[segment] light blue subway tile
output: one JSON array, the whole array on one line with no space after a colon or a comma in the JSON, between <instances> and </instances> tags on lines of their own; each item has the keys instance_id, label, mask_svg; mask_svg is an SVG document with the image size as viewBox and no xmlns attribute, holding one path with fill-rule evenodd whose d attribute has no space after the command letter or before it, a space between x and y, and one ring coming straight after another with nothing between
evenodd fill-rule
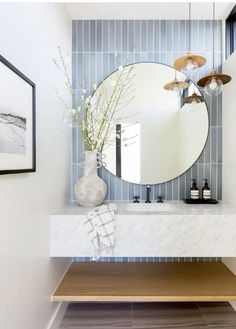
<instances>
[{"instance_id":1,"label":"light blue subway tile","mask_svg":"<svg viewBox=\"0 0 236 329\"><path fill-rule=\"evenodd\" d=\"M142 20L141 23L141 48L142 52L146 52L148 49L148 21L146 20Z\"/></svg>"},{"instance_id":2,"label":"light blue subway tile","mask_svg":"<svg viewBox=\"0 0 236 329\"><path fill-rule=\"evenodd\" d=\"M129 200L129 183L125 181L122 181L122 187L121 185L122 190L121 192L122 198L120 199L125 200Z\"/></svg>"},{"instance_id":3,"label":"light blue subway tile","mask_svg":"<svg viewBox=\"0 0 236 329\"><path fill-rule=\"evenodd\" d=\"M191 168L191 174L192 178L196 178L197 181L198 179L198 165L196 162Z\"/></svg>"},{"instance_id":4,"label":"light blue subway tile","mask_svg":"<svg viewBox=\"0 0 236 329\"><path fill-rule=\"evenodd\" d=\"M166 26L166 40L167 38L166 46L166 50L170 52L171 51L173 51L173 41L175 37L174 34L173 25L173 21L169 20L168 19Z\"/></svg>"},{"instance_id":5,"label":"light blue subway tile","mask_svg":"<svg viewBox=\"0 0 236 329\"><path fill-rule=\"evenodd\" d=\"M116 20L115 23L115 32L116 30L115 38L116 44L115 48L116 46L116 51L118 52L122 51L122 21L120 20Z\"/></svg>"},{"instance_id":6,"label":"light blue subway tile","mask_svg":"<svg viewBox=\"0 0 236 329\"><path fill-rule=\"evenodd\" d=\"M221 165L223 161L222 154L223 150L222 149L222 127L218 127L217 132L218 130L218 146L217 153L218 157L217 159L218 163L221 163Z\"/></svg>"},{"instance_id":7,"label":"light blue subway tile","mask_svg":"<svg viewBox=\"0 0 236 329\"><path fill-rule=\"evenodd\" d=\"M212 21L210 20L206 20L205 23L205 32L206 48L205 46L206 51L212 51L213 47L212 48L212 44L213 46L212 41L213 36L212 31Z\"/></svg>"},{"instance_id":8,"label":"light blue subway tile","mask_svg":"<svg viewBox=\"0 0 236 329\"><path fill-rule=\"evenodd\" d=\"M154 23L154 51L156 52L160 51L161 47L161 21L155 20Z\"/></svg>"},{"instance_id":9,"label":"light blue subway tile","mask_svg":"<svg viewBox=\"0 0 236 329\"><path fill-rule=\"evenodd\" d=\"M96 23L96 47L95 51L98 52L102 51L103 50L102 46L103 48L103 41L102 32L103 34L102 27L102 20L97 20Z\"/></svg>"},{"instance_id":10,"label":"light blue subway tile","mask_svg":"<svg viewBox=\"0 0 236 329\"><path fill-rule=\"evenodd\" d=\"M128 48L128 21L126 20L122 20L122 51L126 51L130 50Z\"/></svg>"},{"instance_id":11,"label":"light blue subway tile","mask_svg":"<svg viewBox=\"0 0 236 329\"><path fill-rule=\"evenodd\" d=\"M77 50L76 47L77 39L77 35L76 30L77 20L72 20L72 52L75 52Z\"/></svg>"},{"instance_id":12,"label":"light blue subway tile","mask_svg":"<svg viewBox=\"0 0 236 329\"><path fill-rule=\"evenodd\" d=\"M142 200L146 200L147 189L146 185L140 185L140 199Z\"/></svg>"},{"instance_id":13,"label":"light blue subway tile","mask_svg":"<svg viewBox=\"0 0 236 329\"><path fill-rule=\"evenodd\" d=\"M128 43L127 50L131 52L131 51L135 50L135 22L134 20L130 20L129 22L128 20Z\"/></svg>"},{"instance_id":14,"label":"light blue subway tile","mask_svg":"<svg viewBox=\"0 0 236 329\"><path fill-rule=\"evenodd\" d=\"M135 52L140 52L141 50L141 21L139 20L135 20L134 25L134 36L135 48Z\"/></svg>"},{"instance_id":15,"label":"light blue subway tile","mask_svg":"<svg viewBox=\"0 0 236 329\"><path fill-rule=\"evenodd\" d=\"M94 20L90 20L89 23L89 48L90 52L95 52L96 50L96 21Z\"/></svg>"},{"instance_id":16,"label":"light blue subway tile","mask_svg":"<svg viewBox=\"0 0 236 329\"><path fill-rule=\"evenodd\" d=\"M99 52L97 53L96 54L96 80L97 84L100 84L103 80L105 77L103 75L103 54Z\"/></svg>"},{"instance_id":17,"label":"light blue subway tile","mask_svg":"<svg viewBox=\"0 0 236 329\"><path fill-rule=\"evenodd\" d=\"M146 52L142 52L141 54L140 52L140 62L146 62L147 60L147 53Z\"/></svg>"},{"instance_id":18,"label":"light blue subway tile","mask_svg":"<svg viewBox=\"0 0 236 329\"><path fill-rule=\"evenodd\" d=\"M154 50L154 20L148 20L147 23L147 49L149 52L153 52Z\"/></svg>"},{"instance_id":19,"label":"light blue subway tile","mask_svg":"<svg viewBox=\"0 0 236 329\"><path fill-rule=\"evenodd\" d=\"M109 20L108 23L108 51L110 52L114 52L116 51L115 42L115 21L113 20Z\"/></svg>"},{"instance_id":20,"label":"light blue subway tile","mask_svg":"<svg viewBox=\"0 0 236 329\"><path fill-rule=\"evenodd\" d=\"M163 196L164 200L167 200L167 183L163 183L161 184L160 185L160 196Z\"/></svg>"},{"instance_id":21,"label":"light blue subway tile","mask_svg":"<svg viewBox=\"0 0 236 329\"><path fill-rule=\"evenodd\" d=\"M109 192L110 200L116 200L116 177L112 174L110 174L109 177L110 181L110 185L107 187L109 188Z\"/></svg>"},{"instance_id":22,"label":"light blue subway tile","mask_svg":"<svg viewBox=\"0 0 236 329\"><path fill-rule=\"evenodd\" d=\"M90 50L89 48L90 46L89 37L90 37L89 33L90 29L89 30L90 21L88 20L84 20L84 24L83 37L84 41L83 39L83 48L84 46L83 51L85 51L86 52Z\"/></svg>"},{"instance_id":23,"label":"light blue subway tile","mask_svg":"<svg viewBox=\"0 0 236 329\"><path fill-rule=\"evenodd\" d=\"M146 52L146 61L149 62L154 62L155 61L154 58L154 53L152 52Z\"/></svg>"},{"instance_id":24,"label":"light blue subway tile","mask_svg":"<svg viewBox=\"0 0 236 329\"><path fill-rule=\"evenodd\" d=\"M172 200L172 181L168 181L170 182L167 182L167 187L166 200Z\"/></svg>"},{"instance_id":25,"label":"light blue subway tile","mask_svg":"<svg viewBox=\"0 0 236 329\"><path fill-rule=\"evenodd\" d=\"M77 61L77 55L76 53L72 53L72 67L75 68L73 69L77 71L78 67L77 69L77 64L76 59ZM77 88L77 83L78 75L74 74L72 76L72 88L75 89Z\"/></svg>"},{"instance_id":26,"label":"light blue subway tile","mask_svg":"<svg viewBox=\"0 0 236 329\"><path fill-rule=\"evenodd\" d=\"M179 198L179 178L177 178L173 180L173 200L178 200Z\"/></svg>"},{"instance_id":27,"label":"light blue subway tile","mask_svg":"<svg viewBox=\"0 0 236 329\"><path fill-rule=\"evenodd\" d=\"M167 53L165 52L160 52L159 55L159 62L165 64L167 63L166 56L167 58Z\"/></svg>"},{"instance_id":28,"label":"light blue subway tile","mask_svg":"<svg viewBox=\"0 0 236 329\"><path fill-rule=\"evenodd\" d=\"M134 192L134 184L130 183L128 185L128 196L126 200L130 200L133 201L133 196L135 195Z\"/></svg>"},{"instance_id":29,"label":"light blue subway tile","mask_svg":"<svg viewBox=\"0 0 236 329\"><path fill-rule=\"evenodd\" d=\"M160 30L161 36L160 34L161 40L161 51L167 51L167 21L163 20L161 22L161 32Z\"/></svg>"},{"instance_id":30,"label":"light blue subway tile","mask_svg":"<svg viewBox=\"0 0 236 329\"><path fill-rule=\"evenodd\" d=\"M205 165L203 164L198 164L198 186L200 194L200 197L202 197L202 188L204 183L203 180L203 179L207 178L205 176Z\"/></svg>"},{"instance_id":31,"label":"light blue subway tile","mask_svg":"<svg viewBox=\"0 0 236 329\"><path fill-rule=\"evenodd\" d=\"M96 82L97 71L96 68L97 68L96 66L97 62L96 64L97 57L96 59L96 54L95 52L91 52L89 58L89 77L87 87L87 89L92 90L93 90L93 87Z\"/></svg>"},{"instance_id":32,"label":"light blue subway tile","mask_svg":"<svg viewBox=\"0 0 236 329\"><path fill-rule=\"evenodd\" d=\"M185 20L181 20L180 23L180 49L179 49L182 54L186 53L188 50L188 43L186 26L188 22Z\"/></svg>"},{"instance_id":33,"label":"light blue subway tile","mask_svg":"<svg viewBox=\"0 0 236 329\"><path fill-rule=\"evenodd\" d=\"M211 125L213 126L217 126L218 122L218 97L211 97Z\"/></svg>"},{"instance_id":34,"label":"light blue subway tile","mask_svg":"<svg viewBox=\"0 0 236 329\"><path fill-rule=\"evenodd\" d=\"M218 152L217 148L218 136L218 132L216 127L212 127L210 128L211 140L211 163L218 163L217 154L217 150Z\"/></svg>"},{"instance_id":35,"label":"light blue subway tile","mask_svg":"<svg viewBox=\"0 0 236 329\"><path fill-rule=\"evenodd\" d=\"M108 52L109 47L108 42L109 42L108 35L109 31L108 30L108 20L103 20L102 25L102 37L103 39L102 48L103 46L102 51L104 52Z\"/></svg>"},{"instance_id":36,"label":"light blue subway tile","mask_svg":"<svg viewBox=\"0 0 236 329\"><path fill-rule=\"evenodd\" d=\"M180 41L180 20L174 20L173 23L173 38L172 42L173 42L172 48L172 52L179 52L181 46Z\"/></svg>"},{"instance_id":37,"label":"light blue subway tile","mask_svg":"<svg viewBox=\"0 0 236 329\"><path fill-rule=\"evenodd\" d=\"M170 52L166 52L165 56L165 60L164 64L166 64L170 66L173 66L173 54Z\"/></svg>"},{"instance_id":38,"label":"light blue subway tile","mask_svg":"<svg viewBox=\"0 0 236 329\"><path fill-rule=\"evenodd\" d=\"M216 33L216 38L215 47L216 51L222 52L222 22L221 20L217 20Z\"/></svg>"},{"instance_id":39,"label":"light blue subway tile","mask_svg":"<svg viewBox=\"0 0 236 329\"><path fill-rule=\"evenodd\" d=\"M212 164L211 169L211 192L212 198L217 199L218 193L217 194L218 180L218 175L217 168L218 170L218 165L214 164Z\"/></svg>"},{"instance_id":40,"label":"light blue subway tile","mask_svg":"<svg viewBox=\"0 0 236 329\"><path fill-rule=\"evenodd\" d=\"M109 67L109 54L107 53L103 53L103 62L102 60L103 66L102 64L103 68L103 76L104 78L108 76L110 74Z\"/></svg>"},{"instance_id":41,"label":"light blue subway tile","mask_svg":"<svg viewBox=\"0 0 236 329\"><path fill-rule=\"evenodd\" d=\"M190 51L194 53L198 53L200 50L200 46L199 41L200 43L199 32L199 21L193 20L191 24L191 47Z\"/></svg>"},{"instance_id":42,"label":"light blue subway tile","mask_svg":"<svg viewBox=\"0 0 236 329\"><path fill-rule=\"evenodd\" d=\"M154 62L159 63L161 63L160 53L158 52L154 52Z\"/></svg>"},{"instance_id":43,"label":"light blue subway tile","mask_svg":"<svg viewBox=\"0 0 236 329\"><path fill-rule=\"evenodd\" d=\"M186 198L190 198L190 189L192 185L192 183L191 179L197 179L197 178L192 171L192 168L190 168L185 174L185 188Z\"/></svg>"},{"instance_id":44,"label":"light blue subway tile","mask_svg":"<svg viewBox=\"0 0 236 329\"><path fill-rule=\"evenodd\" d=\"M84 31L84 22L83 20L80 20L76 21L76 36L75 47L75 51L79 52L84 51L84 39L83 35Z\"/></svg>"},{"instance_id":45,"label":"light blue subway tile","mask_svg":"<svg viewBox=\"0 0 236 329\"><path fill-rule=\"evenodd\" d=\"M218 164L217 169L217 176L218 174L217 181L217 198L218 200L222 200L222 164Z\"/></svg>"}]
</instances>

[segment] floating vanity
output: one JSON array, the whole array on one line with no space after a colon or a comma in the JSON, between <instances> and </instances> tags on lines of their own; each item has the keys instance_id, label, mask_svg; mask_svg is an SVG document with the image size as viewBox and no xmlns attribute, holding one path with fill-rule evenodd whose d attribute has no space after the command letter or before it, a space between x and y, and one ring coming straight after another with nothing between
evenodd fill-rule
<instances>
[{"instance_id":1,"label":"floating vanity","mask_svg":"<svg viewBox=\"0 0 236 329\"><path fill-rule=\"evenodd\" d=\"M116 218L117 227L116 232L116 244L113 255L104 253L104 256L131 257L234 257L236 253L236 209L223 201L216 205L188 205L181 201L172 202L156 203L147 204L143 203L117 203L118 207ZM91 209L79 207L74 205L64 209L60 212L51 216L50 221L50 253L51 257L88 257L93 256L93 252L84 224L86 213Z\"/></svg>"}]
</instances>

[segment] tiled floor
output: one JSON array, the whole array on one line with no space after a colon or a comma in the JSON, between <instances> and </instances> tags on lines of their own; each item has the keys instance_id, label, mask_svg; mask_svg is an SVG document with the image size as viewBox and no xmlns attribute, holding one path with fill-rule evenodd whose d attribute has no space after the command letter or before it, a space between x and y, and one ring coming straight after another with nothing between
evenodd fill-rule
<instances>
[{"instance_id":1,"label":"tiled floor","mask_svg":"<svg viewBox=\"0 0 236 329\"><path fill-rule=\"evenodd\" d=\"M236 329L236 313L228 303L216 302L218 303L208 302L202 303L116 303L78 303L70 304L60 327L60 329L107 329L109 328L114 329L118 328L127 329L135 328L140 329L200 329L206 328L215 329Z\"/></svg>"}]
</instances>

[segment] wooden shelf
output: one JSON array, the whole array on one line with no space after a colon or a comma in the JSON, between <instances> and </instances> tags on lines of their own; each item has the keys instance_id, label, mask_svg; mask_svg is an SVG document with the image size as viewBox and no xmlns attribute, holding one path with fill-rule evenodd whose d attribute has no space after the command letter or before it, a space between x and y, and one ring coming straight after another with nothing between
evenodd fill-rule
<instances>
[{"instance_id":1,"label":"wooden shelf","mask_svg":"<svg viewBox=\"0 0 236 329\"><path fill-rule=\"evenodd\" d=\"M73 263L59 285L52 297L52 301L69 301L73 302L94 301L126 302L129 301L137 302L180 301L236 301L236 276L222 263L101 263Z\"/></svg>"}]
</instances>

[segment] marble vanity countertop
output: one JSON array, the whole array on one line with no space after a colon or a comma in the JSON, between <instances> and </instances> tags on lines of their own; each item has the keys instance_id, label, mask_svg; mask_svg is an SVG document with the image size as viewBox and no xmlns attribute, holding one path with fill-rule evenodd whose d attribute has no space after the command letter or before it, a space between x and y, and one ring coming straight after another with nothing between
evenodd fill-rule
<instances>
[{"instance_id":1,"label":"marble vanity countertop","mask_svg":"<svg viewBox=\"0 0 236 329\"><path fill-rule=\"evenodd\" d=\"M166 210L162 211L155 210L151 211L130 211L126 208L127 204L132 204L134 208L137 205L139 206L143 204L145 206L144 200L139 202L138 204L127 202L115 201L111 201L117 205L117 214L120 215L154 215L159 214L178 215L236 215L236 207L229 204L229 203L221 201L217 204L187 204L183 201L167 201L160 203L160 207L167 205L173 206L173 209L170 211ZM95 208L87 207L81 207L76 203L72 203L65 206L60 210L53 215L85 215L91 210ZM158 205L158 203L151 203L151 205Z\"/></svg>"},{"instance_id":2,"label":"marble vanity countertop","mask_svg":"<svg viewBox=\"0 0 236 329\"><path fill-rule=\"evenodd\" d=\"M236 257L236 208L224 202L219 202L219 204L198 204L196 205L186 204L182 201L174 201L161 204L155 204L147 205L116 202L118 209L116 216L116 243L114 254L108 254L104 253L104 256L129 257ZM84 225L85 216L88 211L92 209L79 207L75 204L65 207L55 214L50 217L50 253L51 257L88 257L93 256L93 250ZM149 207L149 211L145 211L144 207Z\"/></svg>"}]
</instances>

